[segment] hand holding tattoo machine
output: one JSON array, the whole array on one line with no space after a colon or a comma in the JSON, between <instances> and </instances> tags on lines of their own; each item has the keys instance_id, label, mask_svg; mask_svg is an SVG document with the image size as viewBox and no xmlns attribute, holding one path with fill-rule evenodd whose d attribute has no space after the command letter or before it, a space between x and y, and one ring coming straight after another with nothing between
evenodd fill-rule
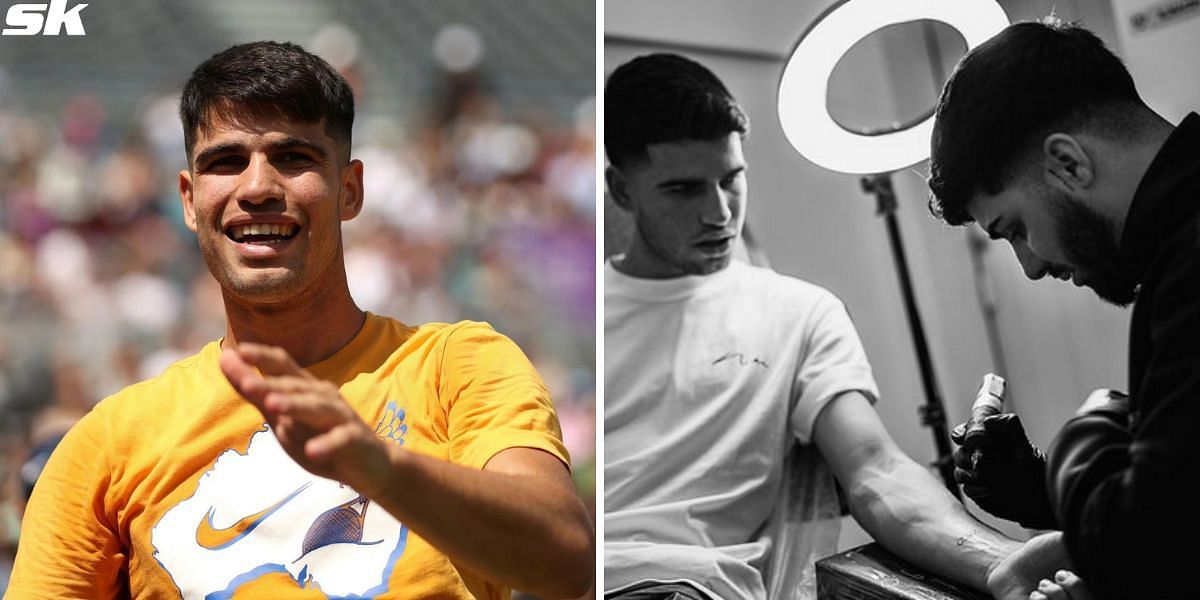
<instances>
[{"instance_id":1,"label":"hand holding tattoo machine","mask_svg":"<svg viewBox=\"0 0 1200 600\"><path fill-rule=\"evenodd\" d=\"M1006 389L1006 382L1004 378L988 372L984 377L980 388L971 409L971 415L964 438L964 444L975 448L972 454L972 468L976 467L981 454L981 439L986 432L983 422L989 416L1002 414L1003 410L1004 396Z\"/></svg>"},{"instance_id":2,"label":"hand holding tattoo machine","mask_svg":"<svg viewBox=\"0 0 1200 600\"><path fill-rule=\"evenodd\" d=\"M962 486L964 493L990 514L1019 523L1028 528L1039 529L1054 528L1056 520L1050 507L1045 485L1045 456L1028 440L1018 415L1004 412L1004 398L1007 385L1002 377L990 373L985 375L971 409L970 419L955 429L952 438L962 446L955 451L955 478Z\"/></svg>"}]
</instances>

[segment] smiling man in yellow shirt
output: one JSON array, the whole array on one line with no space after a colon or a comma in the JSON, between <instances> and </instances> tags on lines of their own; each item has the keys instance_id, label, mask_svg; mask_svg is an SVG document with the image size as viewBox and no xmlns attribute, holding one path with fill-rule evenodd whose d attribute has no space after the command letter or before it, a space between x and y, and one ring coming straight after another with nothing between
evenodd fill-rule
<instances>
[{"instance_id":1,"label":"smiling man in yellow shirt","mask_svg":"<svg viewBox=\"0 0 1200 600\"><path fill-rule=\"evenodd\" d=\"M354 102L348 83L321 59L291 44L263 42L233 46L200 64L185 87L181 107L189 165L178 177L186 224L196 234L203 259L222 289L227 316L227 334L152 380L136 384L101 402L62 441L39 480L28 508L8 598L446 597L505 598L512 587L545 596L578 596L588 589L594 564L594 542L586 511L574 493L556 416L545 386L518 347L484 323L410 325L359 310L349 292L342 253L340 223L356 216L363 205L363 163L349 158Z\"/></svg>"}]
</instances>

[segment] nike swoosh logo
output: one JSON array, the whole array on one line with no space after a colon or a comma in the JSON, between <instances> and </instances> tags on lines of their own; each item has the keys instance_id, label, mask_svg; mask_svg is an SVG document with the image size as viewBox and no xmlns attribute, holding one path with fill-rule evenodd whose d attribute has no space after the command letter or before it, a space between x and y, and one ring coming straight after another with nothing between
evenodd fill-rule
<instances>
[{"instance_id":1,"label":"nike swoosh logo","mask_svg":"<svg viewBox=\"0 0 1200 600\"><path fill-rule=\"evenodd\" d=\"M196 530L196 541L201 547L211 550L220 550L226 548L239 541L251 532L268 517L298 495L312 483L305 484L287 496L261 511L244 517L227 527L218 529L213 526L213 515L214 507L210 507L206 514L200 521Z\"/></svg>"}]
</instances>

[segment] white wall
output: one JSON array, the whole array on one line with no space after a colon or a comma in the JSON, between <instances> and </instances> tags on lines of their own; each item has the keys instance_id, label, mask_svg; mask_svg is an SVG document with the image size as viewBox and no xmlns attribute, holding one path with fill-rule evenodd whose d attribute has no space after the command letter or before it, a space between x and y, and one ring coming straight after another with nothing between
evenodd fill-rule
<instances>
[{"instance_id":1,"label":"white wall","mask_svg":"<svg viewBox=\"0 0 1200 600\"><path fill-rule=\"evenodd\" d=\"M1176 122L1188 113L1200 107L1200 74L1189 63L1200 54L1200 7L1185 0L1113 0L1114 19L1123 57L1136 79L1139 89L1147 103L1172 122ZM1141 20L1148 25L1136 26L1134 20ZM1161 18L1164 13L1175 16Z\"/></svg>"},{"instance_id":2,"label":"white wall","mask_svg":"<svg viewBox=\"0 0 1200 600\"><path fill-rule=\"evenodd\" d=\"M924 398L882 220L874 215L874 201L861 192L857 177L829 172L813 165L787 145L776 118L775 93L784 58L806 26L830 4L830 0L769 2L605 0L605 73L638 54L661 50L677 51L703 62L722 78L750 115L753 131L746 145L751 177L748 222L777 270L827 286L845 300L871 358L883 397L877 409L902 448L917 460L927 463L935 455L929 432L917 423L917 407ZM966 230L944 227L927 214L923 164L895 174L901 224L918 298L951 425L964 420L981 375L1001 362L1011 383L1010 404L1020 414L1033 440L1044 448L1075 407L1095 387L1125 388L1127 313L1101 304L1092 293L1055 281L1027 282L1007 246L988 244L981 260L983 279L994 297L1003 353L993 362L976 287ZM834 96L842 113L881 123L931 107L932 78L925 46L911 28L888 32L881 40L856 50L851 72L858 83ZM1093 0L1030 0L1001 2L1012 20L1026 20L1054 12L1063 19L1078 20L1118 47L1111 5ZM606 222L621 217L607 203ZM854 532L843 544L861 541Z\"/></svg>"}]
</instances>

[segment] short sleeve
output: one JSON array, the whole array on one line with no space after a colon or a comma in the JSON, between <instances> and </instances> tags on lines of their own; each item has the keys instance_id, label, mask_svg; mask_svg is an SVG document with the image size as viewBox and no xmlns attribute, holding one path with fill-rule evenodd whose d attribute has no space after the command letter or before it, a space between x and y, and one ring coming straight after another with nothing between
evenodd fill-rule
<instances>
[{"instance_id":1,"label":"short sleeve","mask_svg":"<svg viewBox=\"0 0 1200 600\"><path fill-rule=\"evenodd\" d=\"M878 390L867 358L856 330L842 302L827 292L816 305L810 316L802 325L801 354L793 387L798 396L791 413L790 421L793 433L804 443L810 442L816 418L827 403L840 394L850 391L859 391L873 403L878 399Z\"/></svg>"},{"instance_id":2,"label":"short sleeve","mask_svg":"<svg viewBox=\"0 0 1200 600\"><path fill-rule=\"evenodd\" d=\"M451 461L480 470L496 454L508 448L523 447L539 449L550 453L569 466L569 459L562 437L559 422L547 389L531 363L516 344L484 323L465 322L455 326L446 340L442 356L439 381L439 396L447 416Z\"/></svg>"},{"instance_id":3,"label":"short sleeve","mask_svg":"<svg viewBox=\"0 0 1200 600\"><path fill-rule=\"evenodd\" d=\"M38 479L23 518L19 546L6 598L114 598L128 595L125 573L127 554L108 513L106 497L108 473L102 420L94 409L70 430L54 451Z\"/></svg>"}]
</instances>

